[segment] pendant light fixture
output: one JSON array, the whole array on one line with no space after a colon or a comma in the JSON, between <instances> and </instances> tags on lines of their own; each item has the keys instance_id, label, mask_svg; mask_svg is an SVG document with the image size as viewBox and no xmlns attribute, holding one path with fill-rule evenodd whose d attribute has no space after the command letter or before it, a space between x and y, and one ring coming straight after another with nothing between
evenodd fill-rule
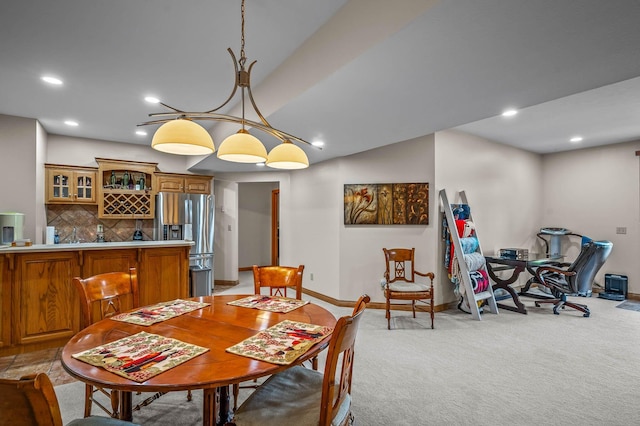
<instances>
[{"instance_id":1,"label":"pendant light fixture","mask_svg":"<svg viewBox=\"0 0 640 426\"><path fill-rule=\"evenodd\" d=\"M235 70L235 83L231 94L220 106L205 112L187 112L159 102L163 106L172 111L152 114L148 116L158 118L139 125L162 124L155 133L152 142L152 148L169 153L187 155L206 155L215 152L214 143L208 131L194 121L201 120L236 123L241 126L238 132L224 139L218 150L217 157L223 160L242 163L265 163L269 167L289 170L309 167L309 162L305 152L292 141L312 145L305 140L272 127L257 107L251 89L250 78L251 70L257 61L253 61L246 69L245 44L245 0L241 0L241 44L240 57L238 61L231 48L227 49L233 61ZM248 132L247 127L269 134L281 141L269 154L260 140ZM238 90L241 96L241 118L216 112L232 100ZM260 121L249 120L245 118L245 99L248 95L249 102Z\"/></svg>"}]
</instances>

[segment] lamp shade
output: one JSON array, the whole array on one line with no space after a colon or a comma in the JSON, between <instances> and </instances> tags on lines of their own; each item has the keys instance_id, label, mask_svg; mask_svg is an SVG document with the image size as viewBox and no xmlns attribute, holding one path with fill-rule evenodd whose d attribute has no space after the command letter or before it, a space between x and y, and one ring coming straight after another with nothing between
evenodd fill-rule
<instances>
[{"instance_id":1,"label":"lamp shade","mask_svg":"<svg viewBox=\"0 0 640 426\"><path fill-rule=\"evenodd\" d=\"M185 119L176 119L165 123L157 129L153 137L151 146L156 150L167 153L183 155L207 155L215 152L215 147L212 139L210 135L203 127L192 121Z\"/></svg>"},{"instance_id":2,"label":"lamp shade","mask_svg":"<svg viewBox=\"0 0 640 426\"><path fill-rule=\"evenodd\" d=\"M218 158L228 161L243 163L259 163L267 160L267 153L266 149L259 139L258 139L242 128L235 134L228 137L221 143L217 153Z\"/></svg>"},{"instance_id":3,"label":"lamp shade","mask_svg":"<svg viewBox=\"0 0 640 426\"><path fill-rule=\"evenodd\" d=\"M309 162L305 152L300 148L289 141L285 141L272 149L267 158L266 165L273 168L282 169L288 169L290 170L306 168L309 166Z\"/></svg>"}]
</instances>

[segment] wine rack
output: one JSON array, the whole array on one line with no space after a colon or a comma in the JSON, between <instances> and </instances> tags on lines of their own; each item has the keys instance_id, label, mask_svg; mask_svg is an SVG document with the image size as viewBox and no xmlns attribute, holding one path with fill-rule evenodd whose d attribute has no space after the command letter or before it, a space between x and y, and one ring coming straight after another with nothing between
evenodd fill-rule
<instances>
[{"instance_id":1,"label":"wine rack","mask_svg":"<svg viewBox=\"0 0 640 426\"><path fill-rule=\"evenodd\" d=\"M153 175L158 163L149 163L95 158L99 165L99 171L98 176L99 180L98 217L105 219L153 219L155 215L155 191L153 187Z\"/></svg>"},{"instance_id":2,"label":"wine rack","mask_svg":"<svg viewBox=\"0 0 640 426\"><path fill-rule=\"evenodd\" d=\"M113 192L107 190L103 190L102 209L102 217L107 218L153 218L152 209L153 202L151 193L147 191L120 190Z\"/></svg>"}]
</instances>

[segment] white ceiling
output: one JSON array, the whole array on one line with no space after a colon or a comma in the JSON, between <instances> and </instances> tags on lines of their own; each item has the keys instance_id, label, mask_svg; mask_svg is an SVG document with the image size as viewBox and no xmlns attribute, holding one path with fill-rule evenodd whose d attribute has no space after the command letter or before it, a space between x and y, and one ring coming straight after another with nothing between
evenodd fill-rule
<instances>
[{"instance_id":1,"label":"white ceiling","mask_svg":"<svg viewBox=\"0 0 640 426\"><path fill-rule=\"evenodd\" d=\"M249 61L258 60L251 73L256 102L273 126L308 140L322 139L327 144L323 150L302 146L313 163L453 128L541 154L640 139L640 2L636 0L438 0L246 0L246 54ZM0 113L39 119L48 133L148 145L155 127L148 126L149 136L135 136L136 125L148 120L148 113L163 111L161 107L143 102L145 95L155 95L168 104L187 111L204 111L223 103L233 86L233 66L226 49L230 47L240 55L240 0L56 0L1 0L0 5ZM197 161L194 172L253 171L257 167L221 161L213 155ZM201 122L211 129L217 143L238 129ZM63 87L50 87L39 81L42 74L53 74L65 80ZM508 106L521 109L521 113L509 120L498 115ZM270 150L278 141L255 132ZM574 134L585 137L581 145L567 142ZM63 124L67 118L81 123L74 129Z\"/></svg>"}]
</instances>

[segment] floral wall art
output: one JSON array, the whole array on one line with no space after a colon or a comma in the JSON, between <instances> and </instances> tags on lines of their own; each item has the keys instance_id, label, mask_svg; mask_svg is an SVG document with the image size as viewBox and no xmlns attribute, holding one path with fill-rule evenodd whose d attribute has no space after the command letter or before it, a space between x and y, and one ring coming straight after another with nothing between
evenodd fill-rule
<instances>
[{"instance_id":1,"label":"floral wall art","mask_svg":"<svg viewBox=\"0 0 640 426\"><path fill-rule=\"evenodd\" d=\"M380 184L344 184L344 225L374 224L378 225L407 224L427 225L429 221L428 209L429 191L429 183L384 183Z\"/></svg>"}]
</instances>

